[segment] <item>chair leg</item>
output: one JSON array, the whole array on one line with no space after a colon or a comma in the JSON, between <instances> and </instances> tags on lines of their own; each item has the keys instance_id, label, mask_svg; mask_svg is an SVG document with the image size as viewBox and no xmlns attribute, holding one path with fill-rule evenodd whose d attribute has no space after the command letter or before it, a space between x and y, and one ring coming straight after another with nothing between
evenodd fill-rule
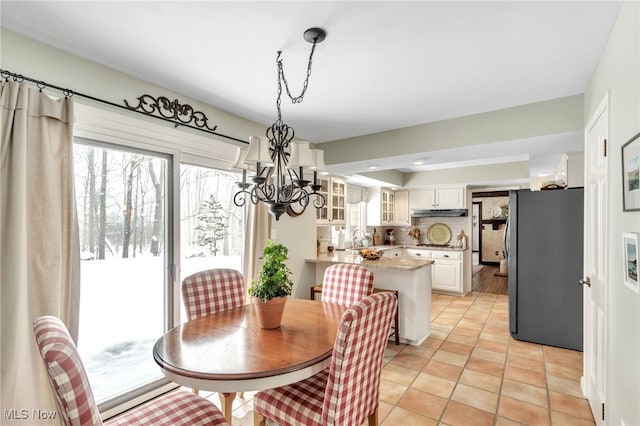
<instances>
[{"instance_id":1,"label":"chair leg","mask_svg":"<svg viewBox=\"0 0 640 426\"><path fill-rule=\"evenodd\" d=\"M378 426L378 409L376 408L374 412L369 416L368 421L368 426ZM254 424L256 423L253 424L256 426L258 426Z\"/></svg>"},{"instance_id":2,"label":"chair leg","mask_svg":"<svg viewBox=\"0 0 640 426\"><path fill-rule=\"evenodd\" d=\"M395 343L396 346L400 344L399 335L399 309L397 306L396 309L394 321Z\"/></svg>"},{"instance_id":3,"label":"chair leg","mask_svg":"<svg viewBox=\"0 0 640 426\"><path fill-rule=\"evenodd\" d=\"M253 418L254 422L253 421L254 426L266 426L266 420L264 416L256 412L254 408L253 414Z\"/></svg>"},{"instance_id":4,"label":"chair leg","mask_svg":"<svg viewBox=\"0 0 640 426\"><path fill-rule=\"evenodd\" d=\"M233 402L237 393L231 393L226 397L220 391L219 395L221 403L221 410L224 417L227 422L231 425L232 421Z\"/></svg>"}]
</instances>

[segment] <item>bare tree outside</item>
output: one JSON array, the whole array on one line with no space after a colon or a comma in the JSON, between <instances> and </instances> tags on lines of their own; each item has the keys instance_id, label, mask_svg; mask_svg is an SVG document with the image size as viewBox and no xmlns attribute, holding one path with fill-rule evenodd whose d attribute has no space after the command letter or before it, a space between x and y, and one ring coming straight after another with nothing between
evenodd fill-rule
<instances>
[{"instance_id":1,"label":"bare tree outside","mask_svg":"<svg viewBox=\"0 0 640 426\"><path fill-rule=\"evenodd\" d=\"M97 243L98 259L105 259L106 235L106 198L107 176L107 152L104 148L102 152L101 179L100 190L97 194L99 210L98 213L98 241Z\"/></svg>"}]
</instances>

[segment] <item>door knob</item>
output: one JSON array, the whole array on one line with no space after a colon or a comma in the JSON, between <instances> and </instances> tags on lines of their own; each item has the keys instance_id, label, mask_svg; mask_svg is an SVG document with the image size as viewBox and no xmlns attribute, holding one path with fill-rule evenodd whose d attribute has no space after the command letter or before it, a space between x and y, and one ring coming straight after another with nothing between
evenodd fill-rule
<instances>
[{"instance_id":1,"label":"door knob","mask_svg":"<svg viewBox=\"0 0 640 426\"><path fill-rule=\"evenodd\" d=\"M586 277L584 280L582 279L579 280L579 284L582 285L586 285L590 287L591 285L591 281L589 277Z\"/></svg>"}]
</instances>

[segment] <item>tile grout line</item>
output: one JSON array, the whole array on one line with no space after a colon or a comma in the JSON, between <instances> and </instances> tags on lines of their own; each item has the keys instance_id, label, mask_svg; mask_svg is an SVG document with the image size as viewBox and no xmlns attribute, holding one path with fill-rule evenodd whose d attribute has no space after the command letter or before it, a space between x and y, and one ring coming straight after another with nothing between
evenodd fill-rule
<instances>
[{"instance_id":1,"label":"tile grout line","mask_svg":"<svg viewBox=\"0 0 640 426\"><path fill-rule=\"evenodd\" d=\"M380 419L380 426L391 425L391 416L395 408L415 414L434 421L441 425L445 424L443 420L448 408L454 408L450 405L456 390L461 383L461 379L465 371L499 377L499 385L497 393L497 401L493 412L454 400L458 404L493 415L493 426L497 425L501 417L499 415L501 404L503 388L506 380L506 373L510 350L515 349L517 340L512 338L508 329L508 320L505 321L505 301L498 295L494 297L483 297L481 293L473 292L472 296L462 304L460 299L448 298L436 299L437 312L430 321L445 320L437 330L440 335L436 338L429 336L434 343L439 342L436 347L430 345L423 348L433 348L433 353L426 357L426 362L415 374L412 380L408 382L398 382L391 380L390 382L405 388L393 403L385 403L388 407L385 417ZM464 344L470 346L469 352L462 366L448 362L446 364L460 368L460 372L455 381L448 398L444 398L427 390L415 389L417 391L424 392L428 395L446 399L437 419L433 418L421 411L415 411L411 408L400 407L399 403L413 387L422 374L431 374L423 370L434 360L433 356L440 350L450 352L442 347L447 343L463 344L449 340L453 332L460 327L477 331L472 344ZM504 357L501 363L497 363L493 360L477 358L489 362L493 362L502 367L501 375L497 376L478 370L467 368L473 354L477 349L481 349L499 354L503 353ZM548 357L553 352L545 350L545 345L537 345L542 352L542 371L545 381L544 389L538 386L519 379L509 379L526 386L532 386L546 391L547 417L549 424L553 424L547 362L552 362ZM413 367L407 367L408 363L394 364L393 360L401 354L423 358L418 353L413 351L411 346L403 345L399 348L391 350L383 367L396 366L411 370ZM483 332L502 336L503 330L498 334L485 329L489 326L507 328L507 340L500 340L486 339L482 339ZM504 349L496 352L493 348L478 348L481 339L504 344ZM516 402L529 404L537 407L544 408L537 403L531 402L525 397L514 397ZM482 320L466 317L473 312L487 313ZM478 329L461 324L462 320L471 321L470 326L477 322L482 326ZM523 424L519 421L505 416L501 419L519 424ZM473 384L465 385L471 388L491 392L483 387L477 387ZM530 358L519 347L518 349L522 354L514 352L514 355ZM238 407L235 411L252 402L248 400ZM578 417L568 413L564 413L567 417L563 418ZM479 302L484 306L477 305L477 309L470 309ZM453 325L447 324L447 321L455 323ZM251 412L250 406L246 413ZM506 305L506 312L508 312L508 305ZM427 349L426 354L432 351Z\"/></svg>"}]
</instances>

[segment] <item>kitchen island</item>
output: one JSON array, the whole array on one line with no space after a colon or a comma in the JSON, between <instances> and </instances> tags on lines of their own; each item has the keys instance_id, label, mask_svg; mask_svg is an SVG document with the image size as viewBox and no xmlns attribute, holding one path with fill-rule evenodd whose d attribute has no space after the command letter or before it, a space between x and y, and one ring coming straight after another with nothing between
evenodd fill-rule
<instances>
[{"instance_id":1,"label":"kitchen island","mask_svg":"<svg viewBox=\"0 0 640 426\"><path fill-rule=\"evenodd\" d=\"M430 334L431 306L431 266L434 260L428 259L423 259L388 257L383 256L376 260L364 260L355 251L335 251L327 254L321 254L314 258L305 260L310 263L316 263L316 284L322 283L326 268L332 264L338 263L357 264L364 266L374 274L374 286L380 289L397 290L399 297L399 333L401 342L419 346Z\"/></svg>"}]
</instances>

